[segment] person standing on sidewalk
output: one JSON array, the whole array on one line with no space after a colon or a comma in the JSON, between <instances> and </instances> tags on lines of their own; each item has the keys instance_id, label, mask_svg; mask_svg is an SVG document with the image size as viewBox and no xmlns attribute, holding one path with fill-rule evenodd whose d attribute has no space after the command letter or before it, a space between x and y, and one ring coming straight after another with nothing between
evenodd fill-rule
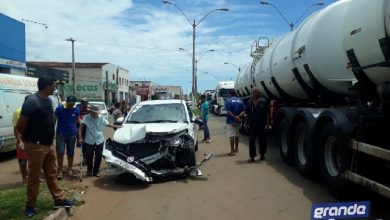
<instances>
[{"instance_id":1,"label":"person standing on sidewalk","mask_svg":"<svg viewBox=\"0 0 390 220\"><path fill-rule=\"evenodd\" d=\"M58 178L60 181L63 177L63 165L65 149L66 149L68 168L68 176L71 177L73 176L73 169L72 171L74 156L74 151L76 142L77 130L77 126L80 122L79 117L80 113L80 109L75 106L76 97L72 96L68 96L66 100L63 104L58 106L55 111L55 114L58 120L57 122L56 139L56 146L58 169Z\"/></svg>"},{"instance_id":2,"label":"person standing on sidewalk","mask_svg":"<svg viewBox=\"0 0 390 220\"><path fill-rule=\"evenodd\" d=\"M18 131L16 127L17 125L17 123L21 113L21 108L17 108L13 114L12 122L14 126L14 133L16 141L16 156L18 160L20 172L22 176L22 184L26 184L27 182L27 155L24 149L24 144L21 138L21 134Z\"/></svg>"},{"instance_id":3,"label":"person standing on sidewalk","mask_svg":"<svg viewBox=\"0 0 390 220\"><path fill-rule=\"evenodd\" d=\"M206 99L206 95L201 95L201 109L200 107L201 112L200 113L203 124L202 125L204 133L204 138L205 139L201 140L207 143L210 143L211 141L210 134L207 122L208 122L209 112L209 103Z\"/></svg>"},{"instance_id":4,"label":"person standing on sidewalk","mask_svg":"<svg viewBox=\"0 0 390 220\"><path fill-rule=\"evenodd\" d=\"M89 103L87 98L82 98L80 102L77 106L80 110L79 119L80 123L86 115L90 113L89 108ZM76 145L79 149L81 147L82 154L83 158L83 164L86 156L85 149L80 143L78 138L77 136L77 141ZM82 137L84 140L86 133L86 127L84 127L81 132L82 132ZM77 128L80 129L80 124L77 124Z\"/></svg>"},{"instance_id":5,"label":"person standing on sidewalk","mask_svg":"<svg viewBox=\"0 0 390 220\"><path fill-rule=\"evenodd\" d=\"M252 98L248 101L246 111L248 119L249 129L249 154L250 158L249 158L248 162L254 162L256 155L256 138L259 142L259 150L260 156L259 160L265 160L265 155L267 148L267 137L265 129L267 119L268 107L268 103L266 99L262 97L260 91L256 86L252 90Z\"/></svg>"},{"instance_id":6,"label":"person standing on sidewalk","mask_svg":"<svg viewBox=\"0 0 390 220\"><path fill-rule=\"evenodd\" d=\"M48 97L53 94L56 87L55 81L47 78L40 77L37 82L38 92L27 97L23 104L20 117L17 124L17 129L22 135L22 139L25 145L27 156L29 162L28 167L29 172L27 182L27 198L25 210L25 214L28 218L34 216L35 212L35 207L39 191L40 178L40 171L43 169L47 185L54 201L54 208L66 207L70 207L74 205L74 202L64 198L64 192L60 187L57 180L56 149L53 145L55 123L51 100Z\"/></svg>"},{"instance_id":7,"label":"person standing on sidewalk","mask_svg":"<svg viewBox=\"0 0 390 220\"><path fill-rule=\"evenodd\" d=\"M104 140L103 127L119 128L123 126L119 126L110 124L105 118L105 117L99 114L99 110L98 106L92 105L91 104L90 109L91 113L85 116L81 123L80 128L78 133L79 139L80 144L84 145L86 152L87 172L87 176L92 176L101 177L99 172L102 156L103 146ZM81 130L86 126L86 134L85 139L83 139Z\"/></svg>"},{"instance_id":8,"label":"person standing on sidewalk","mask_svg":"<svg viewBox=\"0 0 390 220\"><path fill-rule=\"evenodd\" d=\"M245 113L245 104L240 98L236 97L235 91L230 89L229 93L229 97L227 101L226 99L225 105L225 109L227 113L226 119L227 129L227 136L229 137L231 150L229 154L227 155L232 156L236 153L238 153L239 133L239 128L241 123L241 119Z\"/></svg>"}]
</instances>

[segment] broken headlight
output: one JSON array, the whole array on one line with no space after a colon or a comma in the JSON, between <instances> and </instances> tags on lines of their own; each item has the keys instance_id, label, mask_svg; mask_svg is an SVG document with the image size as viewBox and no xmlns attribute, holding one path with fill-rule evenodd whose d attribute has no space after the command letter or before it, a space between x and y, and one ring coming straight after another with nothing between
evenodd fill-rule
<instances>
[{"instance_id":1,"label":"broken headlight","mask_svg":"<svg viewBox=\"0 0 390 220\"><path fill-rule=\"evenodd\" d=\"M169 140L167 140L166 145L169 146L175 146L173 147L181 146L183 143L184 142L182 137L175 137Z\"/></svg>"}]
</instances>

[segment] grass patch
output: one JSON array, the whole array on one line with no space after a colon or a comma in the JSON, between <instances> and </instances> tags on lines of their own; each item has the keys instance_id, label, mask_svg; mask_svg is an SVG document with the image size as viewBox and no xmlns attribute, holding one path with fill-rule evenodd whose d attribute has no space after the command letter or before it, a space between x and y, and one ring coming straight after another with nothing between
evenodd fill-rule
<instances>
[{"instance_id":1,"label":"grass patch","mask_svg":"<svg viewBox=\"0 0 390 220\"><path fill-rule=\"evenodd\" d=\"M36 205L36 213L33 218L26 218L24 214L25 204L27 196L26 190L26 186L21 186L3 190L0 191L0 219L12 219L16 220L23 219L43 219L49 212L53 211L54 202L50 193L47 187L46 183L41 183L39 188L39 192L38 199ZM74 195L79 191L79 186L73 185L65 181L61 181L60 184L65 193L65 197L72 199L76 196Z\"/></svg>"}]
</instances>

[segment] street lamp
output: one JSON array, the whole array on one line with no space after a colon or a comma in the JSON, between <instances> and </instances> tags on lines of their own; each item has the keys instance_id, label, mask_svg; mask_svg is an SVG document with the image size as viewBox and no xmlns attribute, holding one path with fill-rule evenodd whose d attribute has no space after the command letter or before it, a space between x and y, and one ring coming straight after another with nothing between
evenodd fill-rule
<instances>
[{"instance_id":1,"label":"street lamp","mask_svg":"<svg viewBox=\"0 0 390 220\"><path fill-rule=\"evenodd\" d=\"M74 97L76 94L76 90L75 73L75 62L74 49L74 45L75 39L71 38L65 39L67 41L71 41L72 45L72 76L73 89L72 91Z\"/></svg>"},{"instance_id":2,"label":"street lamp","mask_svg":"<svg viewBox=\"0 0 390 220\"><path fill-rule=\"evenodd\" d=\"M280 10L274 5L265 1L260 1L260 4L265 5L269 5L273 7L280 15L284 20L290 27L290 30L293 31L294 27L302 18L307 12L310 8L316 6L320 6L325 5L323 4L325 3L321 2L311 5L308 7L306 9L296 21L294 23L293 21L289 22L288 21Z\"/></svg>"},{"instance_id":3,"label":"street lamp","mask_svg":"<svg viewBox=\"0 0 390 220\"><path fill-rule=\"evenodd\" d=\"M195 85L196 81L195 82L196 78L195 73L196 75L195 68L195 40L196 34L195 36L196 31L196 27L209 15L214 12L219 11L224 11L226 12L230 10L226 8L222 8L214 9L209 12L201 19L197 22L194 19L192 23L191 22L184 12L183 12L181 8L175 4L169 1L165 1L165 0L161 2L163 3L172 5L176 7L186 19L193 29L193 42L192 61L192 93L195 94L197 93ZM192 107L195 108L195 103L194 96L193 94Z\"/></svg>"},{"instance_id":4,"label":"street lamp","mask_svg":"<svg viewBox=\"0 0 390 220\"><path fill-rule=\"evenodd\" d=\"M223 64L230 64L235 67L238 71L240 74L241 68L237 66L230 62L226 62Z\"/></svg>"}]
</instances>

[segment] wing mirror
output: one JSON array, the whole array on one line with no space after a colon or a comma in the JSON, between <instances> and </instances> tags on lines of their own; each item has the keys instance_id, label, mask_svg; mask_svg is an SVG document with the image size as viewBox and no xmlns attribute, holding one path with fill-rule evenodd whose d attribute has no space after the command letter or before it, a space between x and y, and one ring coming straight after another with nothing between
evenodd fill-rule
<instances>
[{"instance_id":1,"label":"wing mirror","mask_svg":"<svg viewBox=\"0 0 390 220\"><path fill-rule=\"evenodd\" d=\"M203 124L203 120L199 117L193 117L191 121L196 124L201 125Z\"/></svg>"},{"instance_id":2,"label":"wing mirror","mask_svg":"<svg viewBox=\"0 0 390 220\"><path fill-rule=\"evenodd\" d=\"M119 117L114 123L114 125L119 125L123 124L125 118L123 117Z\"/></svg>"}]
</instances>

